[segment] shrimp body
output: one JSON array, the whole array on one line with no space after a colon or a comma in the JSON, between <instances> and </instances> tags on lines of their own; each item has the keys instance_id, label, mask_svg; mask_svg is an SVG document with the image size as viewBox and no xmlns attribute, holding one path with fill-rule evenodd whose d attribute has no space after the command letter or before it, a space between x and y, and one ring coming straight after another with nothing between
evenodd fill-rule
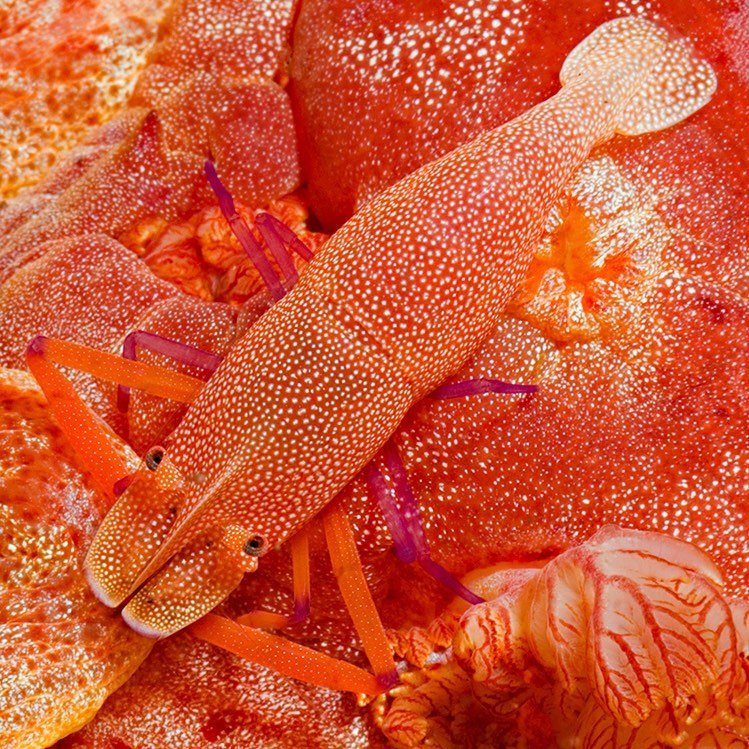
<instances>
[{"instance_id":1,"label":"shrimp body","mask_svg":"<svg viewBox=\"0 0 749 749\"><path fill-rule=\"evenodd\" d=\"M592 149L616 133L634 134L660 129L681 120L709 100L715 85L711 68L693 58L688 48L648 21L626 18L603 25L571 53L562 71L560 92L509 123L486 133L415 172L373 200L330 238L295 288L237 342L159 454L158 469L143 468L103 522L87 557L88 575L96 594L111 606L132 597L122 613L132 626L147 634L164 635L186 626L221 601L255 563L254 554L283 542L321 510L372 457L394 431L410 407L459 368L491 330L525 274L554 200Z\"/></svg>"}]
</instances>

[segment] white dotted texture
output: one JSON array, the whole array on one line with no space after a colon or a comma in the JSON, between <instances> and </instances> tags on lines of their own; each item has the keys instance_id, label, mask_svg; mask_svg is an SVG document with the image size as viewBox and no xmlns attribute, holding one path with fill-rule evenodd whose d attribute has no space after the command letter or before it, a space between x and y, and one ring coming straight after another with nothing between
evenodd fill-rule
<instances>
[{"instance_id":1,"label":"white dotted texture","mask_svg":"<svg viewBox=\"0 0 749 749\"><path fill-rule=\"evenodd\" d=\"M158 302L177 296L177 292L172 286L151 274L145 264L119 243L102 234L85 234L75 238L52 240L41 245L41 256L23 267L0 287L0 366L22 368L28 343L36 334L60 338L95 347L124 338L133 319Z\"/></svg>"},{"instance_id":2,"label":"white dotted texture","mask_svg":"<svg viewBox=\"0 0 749 749\"><path fill-rule=\"evenodd\" d=\"M542 2L514 2L510 0L438 0L426 3L381 2L377 0L304 0L297 19L290 73L293 83L290 93L295 103L303 140L307 140L306 167L313 209L326 228L335 228L386 186L482 132L505 122L557 90L555 78L564 57L550 61L540 49L557 24L540 11ZM516 102L513 91L524 86L524 76L541 81L544 93ZM596 25L579 27L581 38ZM548 26L539 25L539 15Z\"/></svg>"},{"instance_id":3,"label":"white dotted texture","mask_svg":"<svg viewBox=\"0 0 749 749\"><path fill-rule=\"evenodd\" d=\"M604 45L611 57L626 56L634 46L645 44L663 48L652 57L652 64L646 71L643 79L628 103L617 125L617 132L629 135L638 135L670 127L704 106L711 98L717 85L717 79L710 65L693 54L689 44L685 39L671 39L666 31L642 18L629 17L614 20L602 25L575 48L567 58L560 74L560 80L563 85L580 75L586 76L596 72L606 76L610 71L608 59L599 52Z\"/></svg>"},{"instance_id":4,"label":"white dotted texture","mask_svg":"<svg viewBox=\"0 0 749 749\"><path fill-rule=\"evenodd\" d=\"M540 389L534 396L493 397L489 395L454 401L424 401L412 412L396 436L437 560L458 572L492 563L498 559L533 559L554 554L573 543L581 543L605 523L666 533L695 543L721 566L730 595L747 596L749 548L745 532L749 510L746 499L749 482L749 438L745 392L749 374L749 306L734 294L693 277L684 278L664 263L653 288L647 283L638 291L641 314L613 340L557 346L530 324L505 317L494 337L484 344L458 377L489 377L539 383Z\"/></svg>"},{"instance_id":5,"label":"white dotted texture","mask_svg":"<svg viewBox=\"0 0 749 749\"><path fill-rule=\"evenodd\" d=\"M108 701L91 724L65 742L65 749L95 749L116 745L117 739L137 747L179 747L199 749L246 749L251 746L266 749L384 749L384 740L368 720L366 712L358 709L351 695L313 686L291 679L280 678L278 674L185 634L180 634L160 642L155 648L146 668L141 669Z\"/></svg>"},{"instance_id":6,"label":"white dotted texture","mask_svg":"<svg viewBox=\"0 0 749 749\"><path fill-rule=\"evenodd\" d=\"M183 476L201 475L201 481L187 488L171 531L137 548L136 560L124 558L120 538L142 533L127 492L101 527L88 565L104 593L133 585L132 570L144 565L149 574L174 557L127 606L128 621L146 631L169 634L209 609L236 574L220 561L227 556L216 529L231 522L266 537L270 546L282 541L327 503L375 452L400 421L408 407L458 367L491 330L525 270L556 197L593 146L613 133L619 117L666 45L655 25L643 21L628 27L624 54L610 55L605 34L597 51L608 63L604 65L589 51L577 76L561 92L508 125L489 132L413 174L376 199L332 237L297 287L247 334L233 350L170 440L168 454Z\"/></svg>"}]
</instances>

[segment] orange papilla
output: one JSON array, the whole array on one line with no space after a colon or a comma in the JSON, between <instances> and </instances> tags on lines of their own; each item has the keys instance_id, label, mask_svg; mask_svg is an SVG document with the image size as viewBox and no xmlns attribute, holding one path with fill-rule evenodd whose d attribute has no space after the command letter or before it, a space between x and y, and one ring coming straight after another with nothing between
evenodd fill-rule
<instances>
[{"instance_id":1,"label":"orange papilla","mask_svg":"<svg viewBox=\"0 0 749 749\"><path fill-rule=\"evenodd\" d=\"M389 686L396 678L393 660L393 654L364 575L350 521L347 513L337 504L323 515L324 528L332 565L343 597L372 668L380 681Z\"/></svg>"},{"instance_id":2,"label":"orange papilla","mask_svg":"<svg viewBox=\"0 0 749 749\"><path fill-rule=\"evenodd\" d=\"M371 674L347 662L338 660L289 640L239 623L216 614L207 614L188 629L195 636L253 662L273 669L285 675L313 684L333 689L374 695L383 692L377 679Z\"/></svg>"}]
</instances>

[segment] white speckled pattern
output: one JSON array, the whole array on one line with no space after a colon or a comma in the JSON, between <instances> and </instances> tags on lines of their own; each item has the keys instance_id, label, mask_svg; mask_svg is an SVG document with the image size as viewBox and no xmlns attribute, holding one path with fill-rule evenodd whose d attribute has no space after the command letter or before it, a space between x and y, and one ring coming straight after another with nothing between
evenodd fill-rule
<instances>
[{"instance_id":1,"label":"white speckled pattern","mask_svg":"<svg viewBox=\"0 0 749 749\"><path fill-rule=\"evenodd\" d=\"M233 349L165 447L170 461L182 477L200 474L201 482L174 480L167 491L144 495L138 479L103 522L87 559L89 573L108 602L121 601L144 576L156 573L129 602L123 613L131 625L148 634L168 634L190 623L221 600L238 583L240 568L222 542L223 528L232 523L246 528L248 537L260 533L270 546L283 541L334 497L392 433L410 406L457 369L491 331L526 270L556 198L593 147L623 127L659 128L690 114L710 97L712 81L683 45L674 46L660 28L645 20L619 19L605 25L578 48L564 88L558 94L508 124L491 131L410 175L367 205L330 239L297 287L254 326ZM642 90L658 93L677 78L677 70L684 95L668 98L668 112L660 119L648 106L638 115L631 106ZM140 522L132 503L151 505ZM135 541L123 549L123 538Z\"/></svg>"}]
</instances>

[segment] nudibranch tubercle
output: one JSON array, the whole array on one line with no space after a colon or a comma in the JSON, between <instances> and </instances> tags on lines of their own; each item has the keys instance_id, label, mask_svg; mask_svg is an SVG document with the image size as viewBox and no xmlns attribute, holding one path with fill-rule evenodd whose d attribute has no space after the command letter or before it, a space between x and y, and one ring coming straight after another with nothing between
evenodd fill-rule
<instances>
[{"instance_id":1,"label":"nudibranch tubercle","mask_svg":"<svg viewBox=\"0 0 749 749\"><path fill-rule=\"evenodd\" d=\"M604 24L573 50L562 67L560 92L511 122L486 133L408 176L372 201L330 238L297 286L238 341L168 441L163 459L155 473L143 467L102 523L87 557L87 575L98 598L113 607L128 601L122 616L140 633L160 637L181 629L218 604L238 583L246 567L236 551L236 529L265 539L267 549L285 540L329 502L378 450L414 403L456 371L491 329L525 274L554 200L592 149L618 132L632 135L659 130L680 121L709 101L717 82L709 65L693 57L689 46L643 18L621 18ZM199 474L200 483L183 479Z\"/></svg>"}]
</instances>

